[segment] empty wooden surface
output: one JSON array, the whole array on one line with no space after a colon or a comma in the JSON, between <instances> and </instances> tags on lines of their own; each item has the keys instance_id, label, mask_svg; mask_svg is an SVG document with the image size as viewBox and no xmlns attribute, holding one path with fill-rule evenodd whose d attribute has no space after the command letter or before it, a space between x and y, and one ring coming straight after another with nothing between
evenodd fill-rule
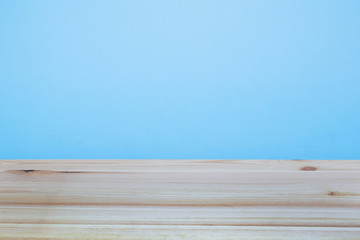
<instances>
[{"instance_id":1,"label":"empty wooden surface","mask_svg":"<svg viewBox=\"0 0 360 240\"><path fill-rule=\"evenodd\" d=\"M158 240L181 239L242 239L246 240L263 239L307 239L360 240L360 161L352 160L309 161L305 160L0 160L0 239L125 239L129 240L142 239Z\"/></svg>"}]
</instances>

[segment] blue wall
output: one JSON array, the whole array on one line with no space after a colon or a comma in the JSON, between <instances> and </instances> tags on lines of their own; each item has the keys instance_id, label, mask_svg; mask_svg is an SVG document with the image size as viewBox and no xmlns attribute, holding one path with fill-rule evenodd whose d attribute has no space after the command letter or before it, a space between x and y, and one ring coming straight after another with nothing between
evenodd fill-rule
<instances>
[{"instance_id":1,"label":"blue wall","mask_svg":"<svg viewBox=\"0 0 360 240\"><path fill-rule=\"evenodd\" d=\"M189 158L324 159L355 159L360 157L360 1L322 0L263 0L216 0L161 0L101 1L77 0L37 1L1 0L0 5L0 158Z\"/></svg>"}]
</instances>

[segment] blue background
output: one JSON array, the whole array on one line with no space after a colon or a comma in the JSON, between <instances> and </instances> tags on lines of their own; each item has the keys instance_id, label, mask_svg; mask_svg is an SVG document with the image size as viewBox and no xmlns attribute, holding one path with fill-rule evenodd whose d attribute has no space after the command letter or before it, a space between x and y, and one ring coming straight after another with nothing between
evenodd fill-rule
<instances>
[{"instance_id":1,"label":"blue background","mask_svg":"<svg viewBox=\"0 0 360 240\"><path fill-rule=\"evenodd\" d=\"M313 159L360 159L360 0L300 0L243 1L233 0L180 0L82 1L78 0L38 1L0 0L0 158L178 158Z\"/></svg>"}]
</instances>

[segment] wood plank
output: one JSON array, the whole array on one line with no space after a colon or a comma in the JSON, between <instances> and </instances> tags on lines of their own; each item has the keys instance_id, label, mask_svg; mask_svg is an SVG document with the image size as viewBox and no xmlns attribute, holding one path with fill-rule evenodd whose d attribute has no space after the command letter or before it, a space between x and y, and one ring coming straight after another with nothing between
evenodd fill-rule
<instances>
[{"instance_id":1,"label":"wood plank","mask_svg":"<svg viewBox=\"0 0 360 240\"><path fill-rule=\"evenodd\" d=\"M1 239L51 240L72 239L76 240L81 239L97 239L146 240L181 240L185 239L200 240L270 240L288 239L295 240L313 239L320 240L359 240L360 232L360 228L340 228L334 227L330 228L324 227L308 227L304 228L294 227L262 227L232 226L186 226L168 225L164 226L150 225L101 225L59 224L0 224Z\"/></svg>"},{"instance_id":2,"label":"wood plank","mask_svg":"<svg viewBox=\"0 0 360 240\"><path fill-rule=\"evenodd\" d=\"M120 160L88 160L70 159L58 160L55 159L51 160L0 160L0 171L19 169L55 170L60 171L84 171L119 172L139 172L143 171L148 172L168 172L172 171L179 172L205 172L207 171L226 172L273 171L324 171L360 171L359 160L187 160Z\"/></svg>"},{"instance_id":3,"label":"wood plank","mask_svg":"<svg viewBox=\"0 0 360 240\"><path fill-rule=\"evenodd\" d=\"M360 227L360 210L355 208L311 207L217 207L178 206L176 207L170 206L59 206L54 205L50 206L42 205L2 205L0 208L0 223L37 224L45 223L52 224L106 224L135 225L194 225L198 226L203 225L230 226L293 226L312 227L316 226L327 227Z\"/></svg>"},{"instance_id":4,"label":"wood plank","mask_svg":"<svg viewBox=\"0 0 360 240\"><path fill-rule=\"evenodd\" d=\"M0 239L244 239L360 239L360 160L308 160L304 161L294 160L0 160ZM298 238L294 234L300 234Z\"/></svg>"}]
</instances>

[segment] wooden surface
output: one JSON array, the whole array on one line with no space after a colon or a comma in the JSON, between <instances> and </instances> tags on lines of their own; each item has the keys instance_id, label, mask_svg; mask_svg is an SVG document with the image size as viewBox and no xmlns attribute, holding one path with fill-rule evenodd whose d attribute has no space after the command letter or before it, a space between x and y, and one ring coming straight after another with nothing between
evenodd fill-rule
<instances>
[{"instance_id":1,"label":"wooden surface","mask_svg":"<svg viewBox=\"0 0 360 240\"><path fill-rule=\"evenodd\" d=\"M350 160L313 161L295 160L0 160L0 239L112 239L141 240L200 239L289 240L305 239L360 240L360 161Z\"/></svg>"}]
</instances>

